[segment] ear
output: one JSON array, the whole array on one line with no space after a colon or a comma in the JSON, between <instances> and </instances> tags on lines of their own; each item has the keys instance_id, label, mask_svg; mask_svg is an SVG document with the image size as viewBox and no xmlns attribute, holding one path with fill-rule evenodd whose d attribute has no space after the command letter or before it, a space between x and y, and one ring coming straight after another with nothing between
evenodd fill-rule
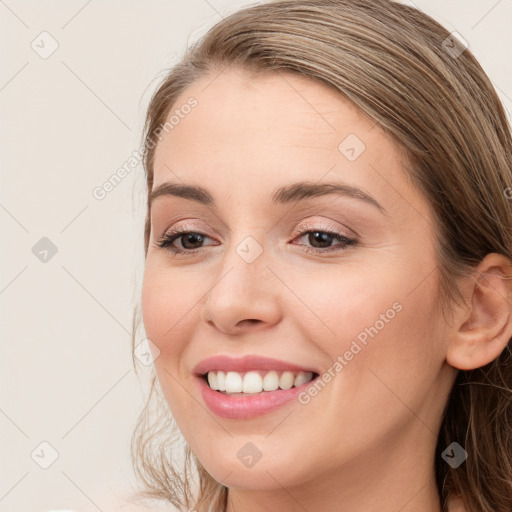
<instances>
[{"instance_id":1,"label":"ear","mask_svg":"<svg viewBox=\"0 0 512 512\"><path fill-rule=\"evenodd\" d=\"M463 286L463 296L468 299L466 307L460 310L456 316L457 322L454 326L455 330L448 343L446 359L451 366L461 370L470 370L484 366L498 357L504 349L512 336L511 302L512 296L511 270L512 266L510 260L503 255L495 253L490 253L481 262L470 277L465 278Z\"/></svg>"}]
</instances>

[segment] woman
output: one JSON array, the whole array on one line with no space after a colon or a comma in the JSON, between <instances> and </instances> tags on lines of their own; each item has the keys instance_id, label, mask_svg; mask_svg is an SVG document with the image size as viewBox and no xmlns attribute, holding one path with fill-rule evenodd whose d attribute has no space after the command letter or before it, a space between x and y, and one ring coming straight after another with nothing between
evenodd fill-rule
<instances>
[{"instance_id":1,"label":"woman","mask_svg":"<svg viewBox=\"0 0 512 512\"><path fill-rule=\"evenodd\" d=\"M142 321L153 352L156 372L149 399L133 438L134 463L149 496L163 499L182 510L246 512L265 510L510 512L512 508L512 323L510 319L512 140L504 110L490 82L469 50L430 17L412 8L385 0L282 0L245 8L216 24L168 74L149 104L145 133L148 204L145 232L146 263L142 293ZM181 433L186 443L184 472L177 454ZM152 397L160 407L155 421Z\"/></svg>"}]
</instances>

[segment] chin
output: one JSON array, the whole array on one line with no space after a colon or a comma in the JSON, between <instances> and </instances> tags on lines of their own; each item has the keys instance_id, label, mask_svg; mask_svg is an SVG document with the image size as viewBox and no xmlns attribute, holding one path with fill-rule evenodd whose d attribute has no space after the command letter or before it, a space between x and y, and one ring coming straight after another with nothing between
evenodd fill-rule
<instances>
[{"instance_id":1,"label":"chin","mask_svg":"<svg viewBox=\"0 0 512 512\"><path fill-rule=\"evenodd\" d=\"M208 457L198 457L201 464L208 473L218 482L227 487L257 490L269 490L281 487L291 487L306 482L308 478L304 471L311 472L313 466L308 463L308 468L302 468L297 463L303 459L297 456L288 458L282 453L273 450L274 457L265 457L264 453L259 460L257 454L250 440L240 444L234 437L233 450L219 449L219 453L209 452ZM228 452L234 454L228 456ZM259 440L259 445L263 444ZM294 463L288 462L289 459Z\"/></svg>"}]
</instances>

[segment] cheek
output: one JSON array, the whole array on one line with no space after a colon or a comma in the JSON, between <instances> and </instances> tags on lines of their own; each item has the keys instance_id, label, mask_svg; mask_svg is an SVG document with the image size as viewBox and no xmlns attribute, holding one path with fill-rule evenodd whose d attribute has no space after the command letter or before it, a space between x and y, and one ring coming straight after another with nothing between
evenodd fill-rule
<instances>
[{"instance_id":1,"label":"cheek","mask_svg":"<svg viewBox=\"0 0 512 512\"><path fill-rule=\"evenodd\" d=\"M331 364L324 371L330 370L331 375L345 374L335 387L350 387L352 392L359 394L364 388L371 397L389 393L385 385L379 381L379 376L393 389L403 392L404 396L427 389L444 361L443 340L435 298L435 279L432 275L413 291L419 269L402 265L398 266L380 266L364 270L346 268L337 272L327 268L325 275L317 274L313 280L294 279L296 295L303 299L304 304L298 304L293 300L295 313L291 313L295 322L300 322L307 339L327 356L326 362Z\"/></svg>"},{"instance_id":2,"label":"cheek","mask_svg":"<svg viewBox=\"0 0 512 512\"><path fill-rule=\"evenodd\" d=\"M415 411L429 423L427 416L432 414L424 409L425 402L438 385L438 377L444 362L443 334L436 303L433 277L424 281L421 287L411 292L413 280L405 276L387 285L368 289L372 293L354 292L350 314L341 314L337 325L340 330L346 325L348 337L343 337L344 361L343 378L335 392L340 401L348 394L353 399L353 411L357 418L364 418L371 410L376 422L390 427L396 422L406 421L410 410ZM360 429L368 428L361 424Z\"/></svg>"},{"instance_id":3,"label":"cheek","mask_svg":"<svg viewBox=\"0 0 512 512\"><path fill-rule=\"evenodd\" d=\"M142 287L141 302L143 322L147 338L159 349L159 355L153 360L156 374L166 400L178 424L183 424L182 415L187 410L186 404L190 397L181 384L183 378L181 365L190 340L197 321L197 310L201 296L200 292L187 285L177 272L172 273L163 266L159 266L150 261L146 265Z\"/></svg>"},{"instance_id":4,"label":"cheek","mask_svg":"<svg viewBox=\"0 0 512 512\"><path fill-rule=\"evenodd\" d=\"M200 306L201 292L183 281L175 274L150 263L146 265L143 282L141 302L143 321L147 337L160 349L160 356L157 361L172 361L183 349L187 339L187 332L193 328L192 321L197 314L197 310Z\"/></svg>"},{"instance_id":5,"label":"cheek","mask_svg":"<svg viewBox=\"0 0 512 512\"><path fill-rule=\"evenodd\" d=\"M309 279L290 277L289 281L294 283L294 291L300 302L293 297L290 298L290 314L294 322L300 323L308 341L317 346L334 361L340 355L353 348L353 353L358 350L353 342L364 348L370 346L370 341L389 328L401 314L403 293L400 283L393 279L391 272L369 269L363 272L360 268L350 267L339 269L330 266L322 273L317 273ZM388 275L385 280L381 275Z\"/></svg>"}]
</instances>

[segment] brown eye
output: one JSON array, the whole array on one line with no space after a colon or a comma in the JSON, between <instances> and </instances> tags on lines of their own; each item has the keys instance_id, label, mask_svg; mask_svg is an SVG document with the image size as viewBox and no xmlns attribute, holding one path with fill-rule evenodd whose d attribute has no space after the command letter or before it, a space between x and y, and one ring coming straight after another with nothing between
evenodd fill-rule
<instances>
[{"instance_id":1,"label":"brown eye","mask_svg":"<svg viewBox=\"0 0 512 512\"><path fill-rule=\"evenodd\" d=\"M299 239L307 237L307 244L300 244L303 248L304 251L309 252L323 253L333 251L342 250L348 247L357 245L357 240L345 236L340 233L324 229L312 229L308 226L309 229L299 234L299 236L295 239ZM339 243L333 246L333 241L338 241Z\"/></svg>"},{"instance_id":2,"label":"brown eye","mask_svg":"<svg viewBox=\"0 0 512 512\"><path fill-rule=\"evenodd\" d=\"M193 253L203 248L201 246L205 239L211 238L202 233L190 231L182 231L172 231L164 234L156 244L159 248L164 248L174 253ZM175 245L174 242L179 240L181 247Z\"/></svg>"}]
</instances>

